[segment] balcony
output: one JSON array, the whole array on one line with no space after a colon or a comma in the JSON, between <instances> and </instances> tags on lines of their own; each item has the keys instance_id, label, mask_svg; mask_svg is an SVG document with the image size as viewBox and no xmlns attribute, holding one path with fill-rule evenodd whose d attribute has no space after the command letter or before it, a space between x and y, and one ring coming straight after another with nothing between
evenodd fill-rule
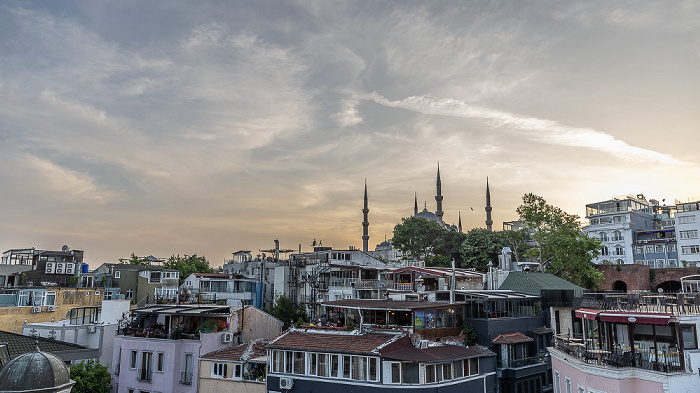
<instances>
[{"instance_id":1,"label":"balcony","mask_svg":"<svg viewBox=\"0 0 700 393\"><path fill-rule=\"evenodd\" d=\"M406 291L412 291L413 284L411 283L396 283L395 285L395 289L397 290Z\"/></svg>"},{"instance_id":2,"label":"balcony","mask_svg":"<svg viewBox=\"0 0 700 393\"><path fill-rule=\"evenodd\" d=\"M497 364L498 371L501 377L511 379L517 379L524 378L542 373L546 373L551 364L549 355L540 356L516 359L507 359L498 361Z\"/></svg>"},{"instance_id":3,"label":"balcony","mask_svg":"<svg viewBox=\"0 0 700 393\"><path fill-rule=\"evenodd\" d=\"M184 385L192 385L193 377L193 373L191 372L182 372L181 374L180 383Z\"/></svg>"},{"instance_id":4,"label":"balcony","mask_svg":"<svg viewBox=\"0 0 700 393\"><path fill-rule=\"evenodd\" d=\"M658 351L653 348L640 348L628 349L616 348L612 350L605 350L586 344L583 340L571 339L564 337L556 337L554 349L555 348L569 356L576 358L586 363L618 368L631 367L647 370L665 372L669 373L686 371L682 365L681 360L683 354L672 348L665 347Z\"/></svg>"}]
</instances>

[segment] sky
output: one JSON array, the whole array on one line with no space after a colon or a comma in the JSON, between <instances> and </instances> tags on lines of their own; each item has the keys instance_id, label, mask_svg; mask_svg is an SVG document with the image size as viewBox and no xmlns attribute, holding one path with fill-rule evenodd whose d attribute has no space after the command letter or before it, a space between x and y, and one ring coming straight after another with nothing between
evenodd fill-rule
<instances>
[{"instance_id":1,"label":"sky","mask_svg":"<svg viewBox=\"0 0 700 393\"><path fill-rule=\"evenodd\" d=\"M525 193L534 193L570 213L584 216L586 204L625 194L642 194L666 203L700 196L700 1L589 1L585 2L431 1L8 1L0 5L0 248L81 249L91 267L131 256L203 255L216 267L238 250L271 249L278 238L282 248L310 250L313 239L335 248L361 247L364 181L369 193L370 249L391 235L395 225L413 213L415 194L420 206L435 212L436 169L441 168L444 221L456 224L460 213L464 230L485 226L485 189L488 176L495 228L518 217L515 211Z\"/></svg>"}]
</instances>

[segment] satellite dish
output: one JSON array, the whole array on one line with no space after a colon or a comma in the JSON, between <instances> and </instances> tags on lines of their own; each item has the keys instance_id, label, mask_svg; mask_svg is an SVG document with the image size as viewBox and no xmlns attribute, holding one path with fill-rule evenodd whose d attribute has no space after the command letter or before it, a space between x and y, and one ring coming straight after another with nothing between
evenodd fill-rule
<instances>
[{"instance_id":1,"label":"satellite dish","mask_svg":"<svg viewBox=\"0 0 700 393\"><path fill-rule=\"evenodd\" d=\"M69 251L69 247L67 245L63 245L62 250L62 252L67 252Z\"/></svg>"}]
</instances>

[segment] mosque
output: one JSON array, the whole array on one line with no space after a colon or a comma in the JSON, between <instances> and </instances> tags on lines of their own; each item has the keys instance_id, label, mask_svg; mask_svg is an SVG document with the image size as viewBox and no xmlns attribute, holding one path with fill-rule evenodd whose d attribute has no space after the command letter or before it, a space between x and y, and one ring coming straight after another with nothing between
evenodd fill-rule
<instances>
[{"instance_id":1,"label":"mosque","mask_svg":"<svg viewBox=\"0 0 700 393\"><path fill-rule=\"evenodd\" d=\"M443 221L444 212L442 208L443 197L441 193L441 186L440 169L438 163L436 186L436 211L432 212L427 209L427 201L424 205L424 209L421 211L418 210L417 194L414 195L414 210L413 217L420 217L437 223L447 230L458 231L462 233L461 212L459 212L457 225L452 224L448 224ZM369 239L368 230L369 226L368 215L369 211L368 204L367 185L365 180L364 197L364 206L362 210L363 214L363 234L362 238L363 242L363 251L368 253L368 245ZM488 178L487 177L486 188L486 205L485 209L486 215L486 230L493 231L492 226L493 222L491 216L492 211ZM385 247L391 245L386 240L376 247Z\"/></svg>"}]
</instances>

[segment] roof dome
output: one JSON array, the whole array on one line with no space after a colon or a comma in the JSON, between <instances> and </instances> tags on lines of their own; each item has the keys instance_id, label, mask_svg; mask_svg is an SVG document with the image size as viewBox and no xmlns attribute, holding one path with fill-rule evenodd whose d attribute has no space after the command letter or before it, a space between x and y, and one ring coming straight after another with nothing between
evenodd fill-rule
<instances>
[{"instance_id":1,"label":"roof dome","mask_svg":"<svg viewBox=\"0 0 700 393\"><path fill-rule=\"evenodd\" d=\"M424 210L415 215L415 217L420 217L428 220L437 222L438 221L437 217L434 212L427 211L427 209Z\"/></svg>"},{"instance_id":2,"label":"roof dome","mask_svg":"<svg viewBox=\"0 0 700 393\"><path fill-rule=\"evenodd\" d=\"M70 379L69 369L61 359L51 353L41 352L37 347L35 351L23 354L8 362L0 372L0 393L9 392L20 392L44 389L48 392L55 391L67 391L75 382Z\"/></svg>"}]
</instances>

